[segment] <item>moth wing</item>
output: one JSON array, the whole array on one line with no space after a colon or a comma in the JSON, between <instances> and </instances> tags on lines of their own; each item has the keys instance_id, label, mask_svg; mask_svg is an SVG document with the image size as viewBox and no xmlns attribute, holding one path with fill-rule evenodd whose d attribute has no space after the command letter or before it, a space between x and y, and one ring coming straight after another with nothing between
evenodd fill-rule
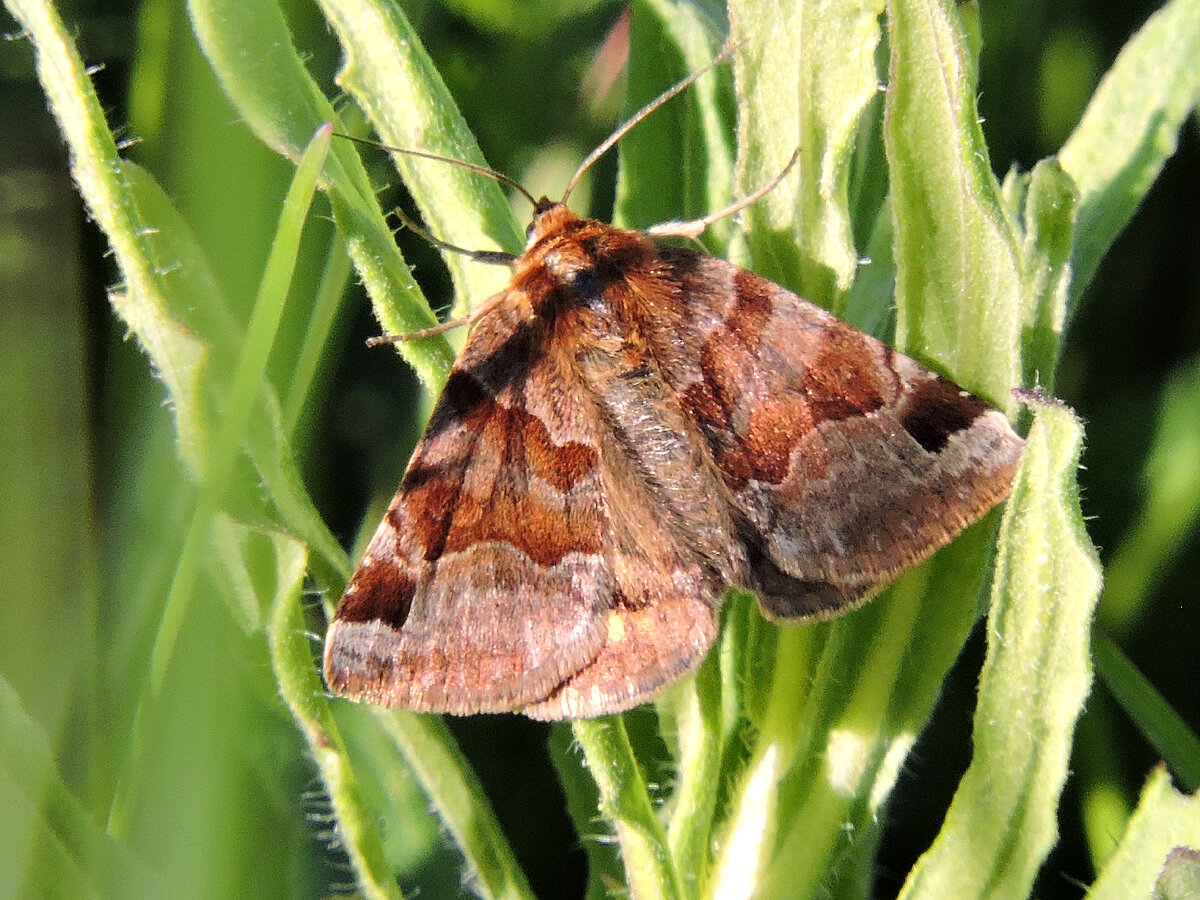
<instances>
[{"instance_id":1,"label":"moth wing","mask_svg":"<svg viewBox=\"0 0 1200 900\"><path fill-rule=\"evenodd\" d=\"M450 376L397 493L343 597L326 639L325 674L330 688L340 694L386 706L459 714L514 710L541 700L597 656L606 638L616 584L605 551L607 520L594 423L565 366L544 348L538 320L521 317L519 309L500 306L478 324Z\"/></svg>"},{"instance_id":2,"label":"moth wing","mask_svg":"<svg viewBox=\"0 0 1200 900\"><path fill-rule=\"evenodd\" d=\"M687 441L662 440L651 448L638 441L645 455L634 461L622 444L640 423L661 434L657 417L631 417L602 437L604 489L610 516L609 560L616 591L613 604L607 612L604 642L595 659L562 683L548 697L523 711L537 719L583 718L611 714L649 701L664 688L698 667L716 639L719 602L728 581L680 530L664 500L664 479L654 477L664 468L691 471L691 467L670 466L670 457L688 453ZM631 387L628 377L612 379L643 398L650 386ZM647 456L659 463L659 472L646 473Z\"/></svg>"},{"instance_id":3,"label":"moth wing","mask_svg":"<svg viewBox=\"0 0 1200 900\"><path fill-rule=\"evenodd\" d=\"M664 247L660 251L678 286L677 314L658 310L648 317L661 367L672 381L681 403L706 436L733 503L749 528L745 536L750 582L768 613L781 618L826 617L869 596L908 568L928 557L1008 495L1023 445L1004 416L981 399L781 287L723 261L685 249Z\"/></svg>"}]
</instances>

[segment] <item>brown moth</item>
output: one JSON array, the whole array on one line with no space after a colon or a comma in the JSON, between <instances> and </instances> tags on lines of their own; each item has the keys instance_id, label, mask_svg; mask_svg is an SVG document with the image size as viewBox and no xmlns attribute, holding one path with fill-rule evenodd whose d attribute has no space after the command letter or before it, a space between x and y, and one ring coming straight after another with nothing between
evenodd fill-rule
<instances>
[{"instance_id":1,"label":"brown moth","mask_svg":"<svg viewBox=\"0 0 1200 900\"><path fill-rule=\"evenodd\" d=\"M644 109L587 159L561 201L537 200L525 250L519 257L483 252L477 257L512 263L512 284L473 316L469 335L400 485L337 609L325 642L324 672L330 690L352 699L418 711L463 714L516 711L541 719L598 716L642 704L696 668L715 641L721 597L731 585L755 592L765 615L781 621L830 617L858 604L942 546L1006 497L1024 444L1000 412L953 383L766 279L692 249L658 245L649 235L578 217L564 203L583 170L649 111L690 83L698 73ZM712 219L653 229L654 234L696 234Z\"/></svg>"}]
</instances>

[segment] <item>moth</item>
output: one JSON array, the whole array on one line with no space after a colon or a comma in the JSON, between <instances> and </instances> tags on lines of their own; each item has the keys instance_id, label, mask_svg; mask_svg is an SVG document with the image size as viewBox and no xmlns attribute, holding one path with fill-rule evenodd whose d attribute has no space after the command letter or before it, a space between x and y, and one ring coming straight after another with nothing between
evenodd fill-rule
<instances>
[{"instance_id":1,"label":"moth","mask_svg":"<svg viewBox=\"0 0 1200 900\"><path fill-rule=\"evenodd\" d=\"M513 182L535 206L523 254L477 253L478 258L512 264L512 283L471 318L470 332L396 493L336 611L325 642L324 673L330 691L355 700L419 711L461 714L515 711L543 720L614 714L645 702L698 667L716 639L721 598L730 586L754 592L766 617L786 621L827 618L855 606L954 538L1007 496L1024 445L1003 414L975 395L773 283L696 249L658 244L662 234L696 234L716 217L638 232L579 217L564 204L583 171L638 121L705 71L701 70L644 108L587 158L560 201L534 198Z\"/></svg>"}]
</instances>

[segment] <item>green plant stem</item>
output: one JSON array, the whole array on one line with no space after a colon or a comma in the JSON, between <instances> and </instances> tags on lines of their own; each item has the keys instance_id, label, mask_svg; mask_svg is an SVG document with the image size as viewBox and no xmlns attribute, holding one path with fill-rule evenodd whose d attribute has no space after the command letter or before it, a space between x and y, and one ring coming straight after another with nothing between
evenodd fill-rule
<instances>
[{"instance_id":1,"label":"green plant stem","mask_svg":"<svg viewBox=\"0 0 1200 900\"><path fill-rule=\"evenodd\" d=\"M362 803L345 747L312 663L312 651L301 614L300 597L305 567L305 555L302 545L283 537L277 544L279 586L272 607L267 632L271 661L282 698L290 710L324 782L337 825L339 842L347 856L362 895L370 900L399 900L402 896L383 850L376 825Z\"/></svg>"},{"instance_id":2,"label":"green plant stem","mask_svg":"<svg viewBox=\"0 0 1200 900\"><path fill-rule=\"evenodd\" d=\"M819 716L820 731L807 735L801 751L808 760L817 759L802 803L788 805L778 824L781 834L766 877L762 897L808 896L839 866L850 829L866 828L876 818L876 789L883 777L888 790L896 773L885 768L897 745L904 750L911 746L912 736L894 735L897 717L892 709L903 689L900 677L926 596L928 567L909 574L885 597L874 602L887 605L885 613L876 608L858 613L866 619L844 619L835 623L824 653L836 659L852 647L861 662L861 676L846 684L847 673L822 666L812 687L813 701L826 708ZM828 698L837 698L837 706L828 703Z\"/></svg>"},{"instance_id":3,"label":"green plant stem","mask_svg":"<svg viewBox=\"0 0 1200 900\"><path fill-rule=\"evenodd\" d=\"M732 806L733 811L722 838L712 877L712 896L719 898L751 897L757 893L770 858L778 815L778 784L796 758L804 734L811 731L809 708L797 716L807 692L813 649L810 629L793 628L782 631L777 641L773 677L768 703L750 760L739 779Z\"/></svg>"},{"instance_id":4,"label":"green plant stem","mask_svg":"<svg viewBox=\"0 0 1200 900\"><path fill-rule=\"evenodd\" d=\"M711 831L722 773L721 768L725 742L716 660L711 658L696 675L695 682L676 691L673 713L677 768L667 833L669 847L678 871L685 882L702 882L707 875L712 849Z\"/></svg>"},{"instance_id":5,"label":"green plant stem","mask_svg":"<svg viewBox=\"0 0 1200 900\"><path fill-rule=\"evenodd\" d=\"M656 815L621 716L574 721L573 732L584 753L589 769L600 791L600 810L613 824L621 849L629 888L635 900L682 900L686 897L662 827Z\"/></svg>"},{"instance_id":6,"label":"green plant stem","mask_svg":"<svg viewBox=\"0 0 1200 900\"><path fill-rule=\"evenodd\" d=\"M406 762L464 856L474 880L486 900L532 900L533 894L524 873L518 865L477 776L459 749L444 720L439 716L415 714L401 711L376 710L375 720L400 750Z\"/></svg>"}]
</instances>

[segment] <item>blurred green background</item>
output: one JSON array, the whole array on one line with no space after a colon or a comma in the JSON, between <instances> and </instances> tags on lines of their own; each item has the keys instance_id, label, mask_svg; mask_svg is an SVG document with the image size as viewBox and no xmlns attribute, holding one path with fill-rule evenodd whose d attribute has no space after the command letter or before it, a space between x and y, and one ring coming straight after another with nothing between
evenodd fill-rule
<instances>
[{"instance_id":1,"label":"blurred green background","mask_svg":"<svg viewBox=\"0 0 1200 900\"><path fill-rule=\"evenodd\" d=\"M7 411L0 455L0 671L31 728L9 734L0 786L0 886L2 900L30 860L58 852L40 829L39 812L14 801L29 773L17 764L40 735L76 800L80 841L99 841L152 632L189 510L161 386L111 313L105 293L119 278L71 185L63 149L33 73L28 42L0 43L0 408ZM1176 154L1091 284L1070 332L1056 390L1088 423L1082 506L1110 574L1098 621L1194 729L1200 726L1200 611L1193 576L1200 558L1200 165L1194 117ZM196 603L165 690L174 709L157 774L140 785L136 843L178 882L208 896L322 896L350 878L328 833L318 783L289 717L278 701L262 642L241 632L222 606ZM292 167L255 142L228 106L194 43L182 3L61 2L86 61L103 65L94 79L115 132L136 141L126 154L155 175L197 234L227 295L245 310L253 297ZM556 192L578 160L607 133L622 107L619 55L621 3L402 2L493 166L524 181L532 191ZM1027 168L1059 147L1120 47L1158 5L997 0L983 4L980 107L995 169ZM361 291L351 285L297 442L308 487L333 531L348 547L356 538L368 502L390 495L411 449L413 380L391 353L364 350L361 339L378 331ZM546 755L544 726L507 717L452 721L539 896L578 896L584 861ZM1097 684L1079 732L1074 771L1062 808L1062 842L1037 885L1040 897L1077 897L1094 875L1081 812L1085 804L1107 804L1117 824L1158 757ZM878 863L880 896L893 892L935 833L970 752L970 714L983 642L975 637L957 665L935 719L905 767ZM456 861L413 790L405 842L411 866L402 881L438 898L462 893ZM320 83L332 86L339 53L314 7L285 3L295 39ZM452 301L437 253L401 234L404 250L435 305ZM306 233L313 248L295 284L315 281L330 226L318 217ZM612 161L594 178L593 213L608 215ZM376 183L395 182L380 158ZM383 206L404 198L393 188Z\"/></svg>"}]
</instances>

